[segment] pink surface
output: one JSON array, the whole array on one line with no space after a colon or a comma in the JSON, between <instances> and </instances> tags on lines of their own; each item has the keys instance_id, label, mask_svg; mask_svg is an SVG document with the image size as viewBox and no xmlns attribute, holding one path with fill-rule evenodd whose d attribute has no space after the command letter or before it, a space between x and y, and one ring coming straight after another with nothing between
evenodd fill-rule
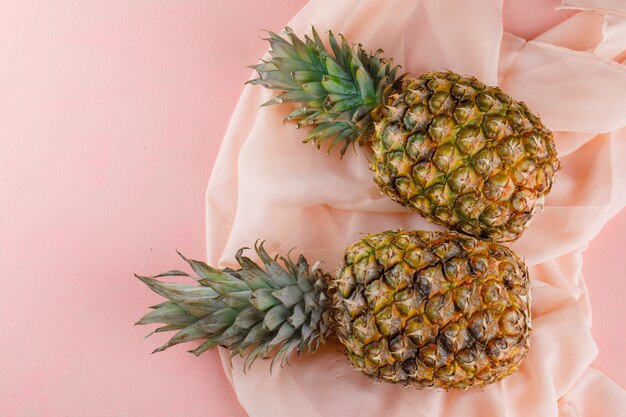
<instances>
[{"instance_id":1,"label":"pink surface","mask_svg":"<svg viewBox=\"0 0 626 417\"><path fill-rule=\"evenodd\" d=\"M131 277L132 272L155 273L179 264L174 247L193 257L204 257L204 192L226 124L250 71L244 67L263 54L265 46L258 38L258 28L278 29L305 3L301 1L214 2L200 1L116 1L87 4L64 0L52 4L26 1L0 4L0 147L3 204L0 210L0 327L3 337L0 349L0 417L52 416L244 416L213 352L196 359L181 347L151 357L158 340L140 341L147 330L130 326L157 298ZM594 312L593 333L601 351L594 365L624 386L626 365L621 354L624 348L624 305L617 301L626 290L623 255L626 245L623 212L593 241L585 255L584 272ZM511 18L510 29L523 36L542 33L541 27L519 26L519 21ZM562 17L535 19L535 23L549 25Z\"/></svg>"}]
</instances>

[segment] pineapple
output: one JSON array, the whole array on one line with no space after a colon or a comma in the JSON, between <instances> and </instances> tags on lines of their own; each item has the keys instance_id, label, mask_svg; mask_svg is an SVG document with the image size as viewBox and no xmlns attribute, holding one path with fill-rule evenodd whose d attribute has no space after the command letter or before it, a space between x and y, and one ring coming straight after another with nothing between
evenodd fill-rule
<instances>
[{"instance_id":1,"label":"pineapple","mask_svg":"<svg viewBox=\"0 0 626 417\"><path fill-rule=\"evenodd\" d=\"M254 245L263 267L243 255L243 248L235 255L240 269L215 269L201 262L184 258L196 273L198 285L161 282L158 277L188 274L175 270L155 277L138 277L153 290L169 300L154 307L137 324L164 323L157 331L179 330L170 340L156 351L187 341L202 340L203 344L191 351L197 355L216 346L222 346L231 350L231 355L245 355L244 370L256 359L273 357L271 364L282 362L292 353L311 353L334 334L345 347L345 353L354 367L375 380L409 385L419 388L461 389L493 383L515 372L530 346L530 285L525 264L509 249L496 243L451 232L436 232L395 230L369 235L346 249L341 266L332 275L310 266L303 255L295 262L288 258L269 256L262 244Z\"/></svg>"},{"instance_id":2,"label":"pineapple","mask_svg":"<svg viewBox=\"0 0 626 417\"><path fill-rule=\"evenodd\" d=\"M248 82L283 92L264 104L295 103L300 105L285 118L300 125L313 127L304 140L314 142L318 148L327 140L331 148L342 143L341 155L354 143L371 146L370 166L374 181L383 193L404 206L423 215L427 220L466 234L501 242L513 241L521 235L552 186L554 176L561 166L556 154L553 135L523 103L514 100L496 87L487 86L473 77L459 75L449 71L416 75L406 74L399 76L391 60L381 57L382 50L366 53L360 45L349 45L342 36L340 43L330 31L328 50L313 27L313 38L300 39L287 27L286 38L269 32L270 59L253 66L260 76Z\"/></svg>"}]
</instances>

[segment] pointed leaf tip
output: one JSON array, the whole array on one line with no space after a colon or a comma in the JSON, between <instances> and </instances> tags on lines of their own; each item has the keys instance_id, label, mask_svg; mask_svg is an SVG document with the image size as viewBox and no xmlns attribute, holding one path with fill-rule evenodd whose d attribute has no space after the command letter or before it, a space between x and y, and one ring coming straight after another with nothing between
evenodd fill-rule
<instances>
[{"instance_id":1,"label":"pointed leaf tip","mask_svg":"<svg viewBox=\"0 0 626 417\"><path fill-rule=\"evenodd\" d=\"M134 274L136 278L143 282L145 284L152 288L152 286L155 282L159 282L158 281L149 277L144 276L136 274Z\"/></svg>"},{"instance_id":2,"label":"pointed leaf tip","mask_svg":"<svg viewBox=\"0 0 626 417\"><path fill-rule=\"evenodd\" d=\"M175 249L176 252L184 261L189 262L188 258L183 255L178 249Z\"/></svg>"},{"instance_id":3,"label":"pointed leaf tip","mask_svg":"<svg viewBox=\"0 0 626 417\"><path fill-rule=\"evenodd\" d=\"M168 343L165 344L152 351L151 354L154 354L163 351L172 346Z\"/></svg>"}]
</instances>

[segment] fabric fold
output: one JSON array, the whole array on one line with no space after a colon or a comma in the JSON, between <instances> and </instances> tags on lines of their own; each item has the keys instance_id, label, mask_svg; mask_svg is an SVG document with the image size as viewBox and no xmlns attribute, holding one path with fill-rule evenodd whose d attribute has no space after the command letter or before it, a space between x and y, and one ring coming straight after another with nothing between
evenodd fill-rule
<instances>
[{"instance_id":1,"label":"fabric fold","mask_svg":"<svg viewBox=\"0 0 626 417\"><path fill-rule=\"evenodd\" d=\"M600 11L601 12L617 14L626 16L626 4L620 0L563 0L560 8L563 9L586 10Z\"/></svg>"},{"instance_id":2,"label":"fabric fold","mask_svg":"<svg viewBox=\"0 0 626 417\"><path fill-rule=\"evenodd\" d=\"M621 93L626 90L626 67L613 61L603 59L591 53L576 51L537 41L528 41L517 54L515 60L500 86L508 93L525 102L538 113L546 125L556 131L572 131L594 133L603 133L622 128L626 123L626 95Z\"/></svg>"}]
</instances>

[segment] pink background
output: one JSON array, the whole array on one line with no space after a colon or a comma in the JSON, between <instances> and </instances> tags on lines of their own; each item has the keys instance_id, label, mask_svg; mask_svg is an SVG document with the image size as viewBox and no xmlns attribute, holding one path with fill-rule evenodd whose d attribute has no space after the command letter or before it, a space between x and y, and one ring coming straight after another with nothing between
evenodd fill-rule
<instances>
[{"instance_id":1,"label":"pink background","mask_svg":"<svg viewBox=\"0 0 626 417\"><path fill-rule=\"evenodd\" d=\"M169 416L245 416L225 378L216 351L196 358L178 347L157 355L148 354L164 339L163 335L141 341L149 329L131 325L158 298L132 277L133 272L151 274L182 266L174 247L191 257L204 258L204 191L230 114L251 71L245 68L263 54L265 47L258 28L277 30L306 2L302 0L213 1L153 0L90 2L60 0L53 2L0 2L0 177L0 194L3 198L0 220L0 417L114 416L118 417ZM619 300L626 291L626 279L613 279L607 287L605 277L625 277L626 212L611 221L586 252L584 269L594 312L593 333L601 351L594 365L626 387L626 364L621 354L624 347L626 310ZM566 18L571 12L551 12L551 1L534 1L530 11L520 1L505 4L505 29L529 39L554 22ZM529 16L521 25L519 13Z\"/></svg>"}]
</instances>

